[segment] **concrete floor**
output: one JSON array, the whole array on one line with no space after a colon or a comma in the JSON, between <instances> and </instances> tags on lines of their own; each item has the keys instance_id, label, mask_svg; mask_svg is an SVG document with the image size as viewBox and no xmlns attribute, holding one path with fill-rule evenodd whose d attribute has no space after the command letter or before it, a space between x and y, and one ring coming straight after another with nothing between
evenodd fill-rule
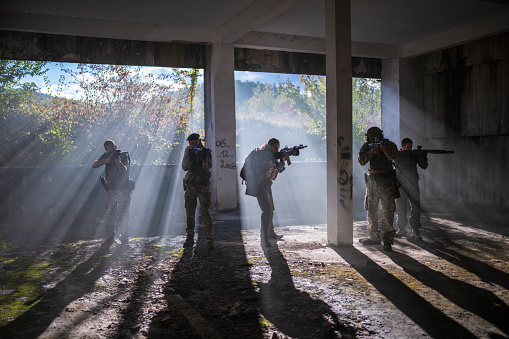
<instances>
[{"instance_id":1,"label":"concrete floor","mask_svg":"<svg viewBox=\"0 0 509 339\"><path fill-rule=\"evenodd\" d=\"M212 253L205 249L202 226L198 226L197 244L192 250L182 252L183 235L131 238L129 247L123 248L118 244L107 246L94 239L72 243L41 243L35 248L20 245L11 253L4 253L2 268L4 278L22 269L20 263L35 260L45 263L38 279L40 295L23 296L25 279L15 287L0 278L3 291L0 336L25 338L88 337L144 337L305 338L339 337L344 338L509 338L509 211L479 206L448 205L442 203L424 206L422 242L411 242L406 239L396 239L392 252L384 252L381 246L363 246L357 240L367 234L362 210L356 216L353 247L332 248L326 244L326 224L298 223L293 220L277 220L276 228L285 238L270 248L261 248L256 220L246 220L237 214L218 214L214 216L216 232L216 250ZM25 311L8 310L14 304L6 296L10 294L17 294L15 301L24 300Z\"/></svg>"}]
</instances>

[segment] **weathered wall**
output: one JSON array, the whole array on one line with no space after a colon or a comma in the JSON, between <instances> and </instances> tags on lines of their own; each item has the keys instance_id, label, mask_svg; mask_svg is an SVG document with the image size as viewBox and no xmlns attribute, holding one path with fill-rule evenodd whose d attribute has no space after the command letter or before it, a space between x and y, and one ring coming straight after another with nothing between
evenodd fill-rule
<instances>
[{"instance_id":1,"label":"weathered wall","mask_svg":"<svg viewBox=\"0 0 509 339\"><path fill-rule=\"evenodd\" d=\"M0 30L0 59L11 59L62 62L108 64L146 66L178 67L187 68L204 68L205 62L204 45L174 42L152 42L72 36L22 32Z\"/></svg>"},{"instance_id":2,"label":"weathered wall","mask_svg":"<svg viewBox=\"0 0 509 339\"><path fill-rule=\"evenodd\" d=\"M58 35L0 30L0 59L11 59L79 63L102 63L124 65L172 67L191 68L205 68L206 59L206 45L175 42L155 42ZM235 70L297 74L325 75L325 55L319 54L289 52L239 48L235 48ZM352 57L352 72L354 77L379 78L381 73L381 63L379 59Z\"/></svg>"},{"instance_id":3,"label":"weathered wall","mask_svg":"<svg viewBox=\"0 0 509 339\"><path fill-rule=\"evenodd\" d=\"M509 156L509 32L499 35L427 55L423 57L423 88L424 106L422 130L424 148L443 148L456 151L453 155L429 155L430 165L427 171L421 171L423 197L430 199L444 199L464 203L476 203L501 207L509 207L509 178L508 174Z\"/></svg>"},{"instance_id":4,"label":"weathered wall","mask_svg":"<svg viewBox=\"0 0 509 339\"><path fill-rule=\"evenodd\" d=\"M326 59L324 54L301 53L269 50L255 49L235 48L235 70L240 71L246 71L276 73L319 75L326 76ZM356 57L352 57L352 76L360 78L381 78L382 63L380 59Z\"/></svg>"}]
</instances>

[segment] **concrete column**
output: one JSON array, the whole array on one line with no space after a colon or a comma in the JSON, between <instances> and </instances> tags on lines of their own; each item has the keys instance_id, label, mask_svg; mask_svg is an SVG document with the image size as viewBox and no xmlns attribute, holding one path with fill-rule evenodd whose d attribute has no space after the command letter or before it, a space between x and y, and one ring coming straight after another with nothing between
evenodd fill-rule
<instances>
[{"instance_id":1,"label":"concrete column","mask_svg":"<svg viewBox=\"0 0 509 339\"><path fill-rule=\"evenodd\" d=\"M327 150L327 236L329 244L339 246L351 246L353 241L353 185L352 176L353 168L352 143L352 77L351 54L351 0L342 1L326 0L325 12L326 44L326 88Z\"/></svg>"},{"instance_id":2,"label":"concrete column","mask_svg":"<svg viewBox=\"0 0 509 339\"><path fill-rule=\"evenodd\" d=\"M236 151L236 136L234 74L234 47L230 44L214 44L207 47L207 60L204 79L205 85L205 130L206 146L211 148L213 157L213 167L211 171L211 187L213 208L220 211L236 208L238 204L237 190Z\"/></svg>"},{"instance_id":3,"label":"concrete column","mask_svg":"<svg viewBox=\"0 0 509 339\"><path fill-rule=\"evenodd\" d=\"M400 139L407 137L411 138L414 143L414 147L421 145L425 146L424 133L424 127L425 125L424 118L423 73L422 56L409 59L402 59L400 63L400 115L399 117Z\"/></svg>"},{"instance_id":4,"label":"concrete column","mask_svg":"<svg viewBox=\"0 0 509 339\"><path fill-rule=\"evenodd\" d=\"M394 59L386 59L382 60L381 89L381 127L384 133L384 137L392 141L398 145L400 144L400 62L399 58Z\"/></svg>"},{"instance_id":5,"label":"concrete column","mask_svg":"<svg viewBox=\"0 0 509 339\"><path fill-rule=\"evenodd\" d=\"M409 137L414 141L414 148L418 145L422 145L424 141L423 95L422 58L417 57L410 59L387 59L382 61L382 129L384 132L384 136L394 142L399 146L402 138Z\"/></svg>"}]
</instances>

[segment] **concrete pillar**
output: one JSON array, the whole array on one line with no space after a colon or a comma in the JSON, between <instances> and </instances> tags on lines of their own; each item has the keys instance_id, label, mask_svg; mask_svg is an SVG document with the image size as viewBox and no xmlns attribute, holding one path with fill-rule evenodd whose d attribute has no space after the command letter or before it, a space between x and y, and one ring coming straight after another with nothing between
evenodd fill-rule
<instances>
[{"instance_id":1,"label":"concrete pillar","mask_svg":"<svg viewBox=\"0 0 509 339\"><path fill-rule=\"evenodd\" d=\"M395 58L393 59L386 59L382 60L381 91L381 127L384 133L384 137L392 141L398 145L400 144L400 81L400 58Z\"/></svg>"},{"instance_id":2,"label":"concrete pillar","mask_svg":"<svg viewBox=\"0 0 509 339\"><path fill-rule=\"evenodd\" d=\"M207 147L211 148L213 157L213 167L211 171L211 188L213 208L218 211L236 208L238 204L237 190L236 151L236 137L234 71L234 47L230 44L213 44L207 47L207 59L204 78L205 86L205 142Z\"/></svg>"},{"instance_id":3,"label":"concrete pillar","mask_svg":"<svg viewBox=\"0 0 509 339\"><path fill-rule=\"evenodd\" d=\"M414 148L418 145L422 145L424 141L423 93L422 58L417 57L410 59L387 59L382 61L382 129L384 132L384 136L394 142L399 146L402 138L409 137L414 141Z\"/></svg>"},{"instance_id":4,"label":"concrete pillar","mask_svg":"<svg viewBox=\"0 0 509 339\"><path fill-rule=\"evenodd\" d=\"M414 147L421 145L425 146L424 133L424 127L425 125L424 118L423 73L422 56L409 59L402 59L400 63L400 115L399 117L400 139L407 137L411 138L414 143Z\"/></svg>"},{"instance_id":5,"label":"concrete pillar","mask_svg":"<svg viewBox=\"0 0 509 339\"><path fill-rule=\"evenodd\" d=\"M342 1L326 0L325 13L326 43L326 88L327 150L327 236L329 244L339 246L351 246L353 242L353 185L352 176L354 159L352 151L352 83L351 48L351 0Z\"/></svg>"}]
</instances>

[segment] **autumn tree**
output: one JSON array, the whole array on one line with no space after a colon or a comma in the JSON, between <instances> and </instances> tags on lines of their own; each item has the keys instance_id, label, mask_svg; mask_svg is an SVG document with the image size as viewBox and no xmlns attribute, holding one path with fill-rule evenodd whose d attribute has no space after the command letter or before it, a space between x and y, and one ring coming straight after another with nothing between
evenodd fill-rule
<instances>
[{"instance_id":1,"label":"autumn tree","mask_svg":"<svg viewBox=\"0 0 509 339\"><path fill-rule=\"evenodd\" d=\"M238 122L239 126L248 126L258 131L266 128L270 125L277 125L284 128L279 129L282 133L294 124L303 127L303 131L310 137L314 149L319 150L320 159L325 159L326 117L326 78L308 75L300 75L300 85L293 84L290 80L276 85L270 84L260 84L253 90L252 97L237 106ZM367 128L374 125L379 126L381 114L380 82L375 79L352 78L352 104L353 138L354 147L360 147L365 139L364 135ZM285 122L280 124L281 116ZM257 124L253 126L255 120Z\"/></svg>"},{"instance_id":2,"label":"autumn tree","mask_svg":"<svg viewBox=\"0 0 509 339\"><path fill-rule=\"evenodd\" d=\"M56 96L52 98L53 107L60 107L57 109L44 111L47 120L52 121L55 127L64 126L66 131L70 131L72 142L79 142L89 153L97 149L97 141L109 138L121 143L121 147L129 149L134 156L133 161L141 163L166 163L173 160L171 154L182 142L182 136L186 131L192 115L200 115L193 110L197 96L198 70L189 71L174 69L170 72L162 72L156 75L145 68L131 66L79 64L76 69L64 68L65 73L70 79L69 84L79 85L81 96L79 100L69 100Z\"/></svg>"},{"instance_id":3,"label":"autumn tree","mask_svg":"<svg viewBox=\"0 0 509 339\"><path fill-rule=\"evenodd\" d=\"M24 153L27 146L32 144L37 137L37 131L43 131L45 127L34 110L29 109L33 106L33 103L42 99L37 93L39 88L36 84L30 81L26 81L26 77L44 76L47 70L45 62L10 60L0 60L0 166L11 165L22 159L26 156Z\"/></svg>"}]
</instances>

